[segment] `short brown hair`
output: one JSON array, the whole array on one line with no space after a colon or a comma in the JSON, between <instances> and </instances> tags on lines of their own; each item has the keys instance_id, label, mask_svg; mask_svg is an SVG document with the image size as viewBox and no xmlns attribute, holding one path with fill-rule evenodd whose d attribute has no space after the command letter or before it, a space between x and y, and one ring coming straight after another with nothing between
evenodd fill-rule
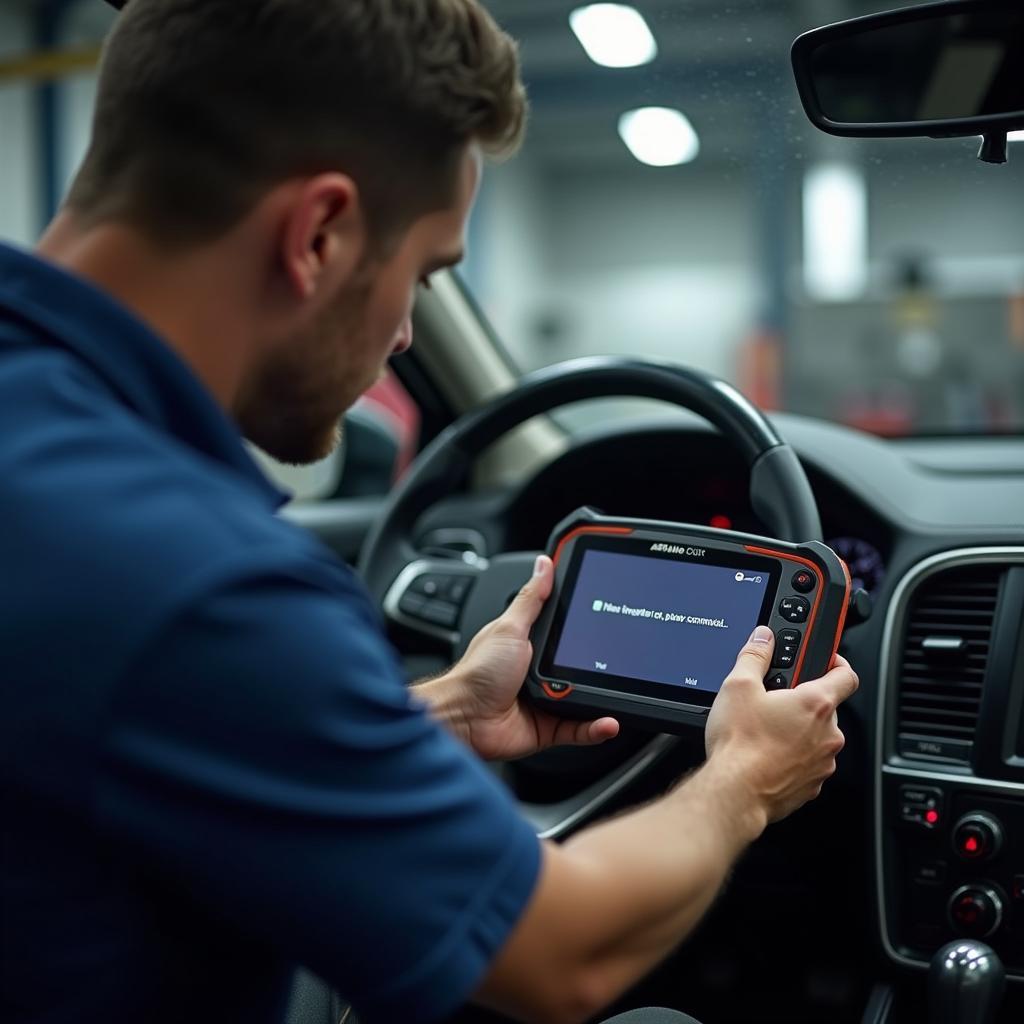
<instances>
[{"instance_id":1,"label":"short brown hair","mask_svg":"<svg viewBox=\"0 0 1024 1024\"><path fill-rule=\"evenodd\" d=\"M293 176L337 170L350 174L358 184L371 228L378 235L399 230L423 214L448 205L454 194L458 159L466 144L474 140L491 154L504 155L516 149L524 129L526 102L515 45L476 0L130 0L104 47L90 149L68 196L68 207L87 222L128 221L164 245L187 245L215 238L242 219L267 189Z\"/></svg>"}]
</instances>

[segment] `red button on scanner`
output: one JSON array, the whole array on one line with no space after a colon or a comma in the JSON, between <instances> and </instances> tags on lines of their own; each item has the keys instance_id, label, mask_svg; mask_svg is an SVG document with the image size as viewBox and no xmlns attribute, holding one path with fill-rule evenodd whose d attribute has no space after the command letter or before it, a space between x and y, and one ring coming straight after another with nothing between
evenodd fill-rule
<instances>
[{"instance_id":1,"label":"red button on scanner","mask_svg":"<svg viewBox=\"0 0 1024 1024\"><path fill-rule=\"evenodd\" d=\"M814 575L809 570L798 570L792 578L792 587L800 593L807 593L814 589L816 582Z\"/></svg>"}]
</instances>

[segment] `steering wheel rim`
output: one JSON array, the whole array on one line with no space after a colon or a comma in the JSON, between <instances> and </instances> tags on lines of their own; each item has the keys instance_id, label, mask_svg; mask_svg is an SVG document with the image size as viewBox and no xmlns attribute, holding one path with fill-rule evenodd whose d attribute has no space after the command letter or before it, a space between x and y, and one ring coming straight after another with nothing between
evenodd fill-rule
<instances>
[{"instance_id":1,"label":"steering wheel rim","mask_svg":"<svg viewBox=\"0 0 1024 1024\"><path fill-rule=\"evenodd\" d=\"M633 397L659 399L692 411L712 424L740 450L750 468L750 497L755 512L777 538L797 542L822 539L820 518L813 492L797 456L762 413L730 384L700 371L666 363L610 357L588 357L554 365L525 376L516 387L466 415L445 429L419 456L402 482L395 490L362 548L358 569L370 591L380 603L400 572L418 556L411 539L416 521L432 504L451 493L483 450L513 428L535 416L574 402L603 397Z\"/></svg>"},{"instance_id":2,"label":"steering wheel rim","mask_svg":"<svg viewBox=\"0 0 1024 1024\"><path fill-rule=\"evenodd\" d=\"M500 612L530 574L536 552L513 552L466 560L431 558L417 551L412 541L415 524L431 505L457 490L478 454L502 435L532 417L572 402L590 398L624 396L662 399L702 415L738 446L750 467L750 493L755 512L782 539L800 542L822 538L815 498L798 458L761 413L730 385L706 374L669 364L607 357L594 357L559 364L524 377L517 387L456 421L426 447L390 499L362 550L359 569L372 594L393 622L450 645L453 659L458 658L473 635ZM545 751L528 758L533 770L560 777L566 753L590 759L591 768L603 763L600 776L577 793L551 804L519 800L520 810L542 838L562 838L599 814L678 745L679 736L658 735L613 764L600 759L618 756L613 746ZM449 602L447 622L430 613L443 612L445 601L427 597L429 584Z\"/></svg>"}]
</instances>

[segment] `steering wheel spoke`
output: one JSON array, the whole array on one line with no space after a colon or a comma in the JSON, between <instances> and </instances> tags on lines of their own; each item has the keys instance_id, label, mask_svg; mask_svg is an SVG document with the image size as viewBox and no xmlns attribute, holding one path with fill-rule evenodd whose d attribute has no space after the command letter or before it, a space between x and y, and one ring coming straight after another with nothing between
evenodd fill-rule
<instances>
[{"instance_id":1,"label":"steering wheel spoke","mask_svg":"<svg viewBox=\"0 0 1024 1024\"><path fill-rule=\"evenodd\" d=\"M488 569L487 559L466 551L460 559L430 557L418 558L405 566L386 593L383 604L385 614L389 620L426 636L447 642L454 649L461 647L461 624L467 604L480 576Z\"/></svg>"}]
</instances>

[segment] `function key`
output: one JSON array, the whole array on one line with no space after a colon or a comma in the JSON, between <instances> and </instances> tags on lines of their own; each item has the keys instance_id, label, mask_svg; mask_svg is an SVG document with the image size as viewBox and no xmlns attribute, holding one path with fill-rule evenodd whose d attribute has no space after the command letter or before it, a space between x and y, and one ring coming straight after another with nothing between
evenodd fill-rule
<instances>
[{"instance_id":1,"label":"function key","mask_svg":"<svg viewBox=\"0 0 1024 1024\"><path fill-rule=\"evenodd\" d=\"M784 645L794 644L799 645L802 637L800 630L794 629L781 629L777 634L777 643Z\"/></svg>"},{"instance_id":2,"label":"function key","mask_svg":"<svg viewBox=\"0 0 1024 1024\"><path fill-rule=\"evenodd\" d=\"M777 668L789 669L794 666L797 656L799 648L799 644L778 644L775 649L772 665Z\"/></svg>"},{"instance_id":3,"label":"function key","mask_svg":"<svg viewBox=\"0 0 1024 1024\"><path fill-rule=\"evenodd\" d=\"M786 689L789 687L789 682L786 676L781 673L777 673L769 677L764 681L765 689L770 691Z\"/></svg>"},{"instance_id":4,"label":"function key","mask_svg":"<svg viewBox=\"0 0 1024 1024\"><path fill-rule=\"evenodd\" d=\"M778 611L780 616L786 620L795 623L801 623L806 621L809 611L809 604L807 600L801 597L792 596L783 598L780 603Z\"/></svg>"}]
</instances>

